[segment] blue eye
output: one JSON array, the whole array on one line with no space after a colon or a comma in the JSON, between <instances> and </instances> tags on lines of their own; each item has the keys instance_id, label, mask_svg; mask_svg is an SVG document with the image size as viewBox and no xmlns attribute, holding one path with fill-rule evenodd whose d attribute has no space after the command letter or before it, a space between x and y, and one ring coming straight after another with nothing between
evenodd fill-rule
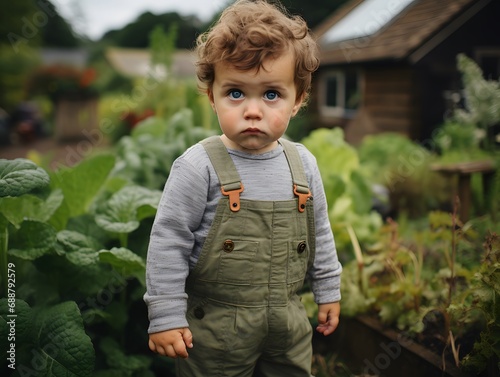
<instances>
[{"instance_id":1,"label":"blue eye","mask_svg":"<svg viewBox=\"0 0 500 377\"><path fill-rule=\"evenodd\" d=\"M279 97L279 96L278 92L272 90L265 92L264 97L268 100L273 101L278 99Z\"/></svg>"},{"instance_id":2,"label":"blue eye","mask_svg":"<svg viewBox=\"0 0 500 377\"><path fill-rule=\"evenodd\" d=\"M243 93L239 90L234 89L229 91L228 96L233 99L241 99L243 97Z\"/></svg>"}]
</instances>

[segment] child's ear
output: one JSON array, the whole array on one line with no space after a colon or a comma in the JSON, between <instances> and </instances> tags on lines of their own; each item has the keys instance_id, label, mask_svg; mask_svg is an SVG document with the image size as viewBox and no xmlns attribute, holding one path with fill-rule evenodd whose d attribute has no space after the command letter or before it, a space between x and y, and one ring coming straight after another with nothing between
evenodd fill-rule
<instances>
[{"instance_id":1,"label":"child's ear","mask_svg":"<svg viewBox=\"0 0 500 377\"><path fill-rule=\"evenodd\" d=\"M305 94L298 96L292 109L292 117L296 115L302 106L303 102L305 98Z\"/></svg>"},{"instance_id":2,"label":"child's ear","mask_svg":"<svg viewBox=\"0 0 500 377\"><path fill-rule=\"evenodd\" d=\"M211 89L210 88L206 90L208 91L206 92L209 99L211 105L215 113L217 113L215 105L213 93Z\"/></svg>"}]
</instances>

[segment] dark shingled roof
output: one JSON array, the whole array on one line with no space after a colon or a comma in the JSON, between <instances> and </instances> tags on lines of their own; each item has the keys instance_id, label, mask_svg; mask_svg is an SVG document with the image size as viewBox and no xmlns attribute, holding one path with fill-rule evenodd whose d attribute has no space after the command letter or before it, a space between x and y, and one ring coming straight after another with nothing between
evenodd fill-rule
<instances>
[{"instance_id":1,"label":"dark shingled roof","mask_svg":"<svg viewBox=\"0 0 500 377\"><path fill-rule=\"evenodd\" d=\"M327 44L324 41L324 34L364 0L352 0L347 3L315 29L314 33L318 39L321 51L321 63L326 64L341 64L382 60L400 60L407 59L415 63L428 53L432 48L436 46L490 2L492 0L418 0L411 4L380 30L372 35L365 37Z\"/></svg>"}]
</instances>

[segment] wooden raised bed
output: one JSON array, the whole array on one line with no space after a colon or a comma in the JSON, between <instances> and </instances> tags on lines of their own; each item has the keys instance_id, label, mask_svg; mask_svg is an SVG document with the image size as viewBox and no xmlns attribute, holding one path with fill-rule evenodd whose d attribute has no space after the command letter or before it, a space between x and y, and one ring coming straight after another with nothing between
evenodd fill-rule
<instances>
[{"instance_id":1,"label":"wooden raised bed","mask_svg":"<svg viewBox=\"0 0 500 377\"><path fill-rule=\"evenodd\" d=\"M338 359L343 361L356 376L403 377L467 377L468 375L461 371L451 362L447 361L445 370L443 370L441 356L418 344L406 337L401 333L391 329L384 328L376 319L365 316L360 316L355 318L341 318L339 327L334 334L326 337L318 333L314 333L313 342L314 353L326 356L334 354L338 355Z\"/></svg>"}]
</instances>

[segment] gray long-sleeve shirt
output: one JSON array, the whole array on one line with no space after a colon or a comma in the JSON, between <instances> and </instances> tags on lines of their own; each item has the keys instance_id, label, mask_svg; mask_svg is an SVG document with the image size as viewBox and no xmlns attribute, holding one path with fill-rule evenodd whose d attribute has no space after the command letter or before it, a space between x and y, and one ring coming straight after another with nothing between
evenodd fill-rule
<instances>
[{"instance_id":1,"label":"gray long-sleeve shirt","mask_svg":"<svg viewBox=\"0 0 500 377\"><path fill-rule=\"evenodd\" d=\"M222 196L218 178L205 150L201 144L195 144L174 162L163 192L156 217L152 228L148 252L146 277L147 289L144 299L148 307L150 324L148 332L152 333L189 326L186 319L187 297L185 290L185 281L190 271L196 264L204 242L213 220L218 202ZM326 200L322 182L315 158L303 145L296 143L303 163L307 178L313 197L316 233L316 252L313 266L308 273L316 303L327 303L340 301L340 276L342 268L338 260L333 236L329 220ZM263 154L254 155L234 150L228 150L245 188L241 195L241 199L273 201L294 199L292 179L288 164L281 145L273 150Z\"/></svg>"}]
</instances>

